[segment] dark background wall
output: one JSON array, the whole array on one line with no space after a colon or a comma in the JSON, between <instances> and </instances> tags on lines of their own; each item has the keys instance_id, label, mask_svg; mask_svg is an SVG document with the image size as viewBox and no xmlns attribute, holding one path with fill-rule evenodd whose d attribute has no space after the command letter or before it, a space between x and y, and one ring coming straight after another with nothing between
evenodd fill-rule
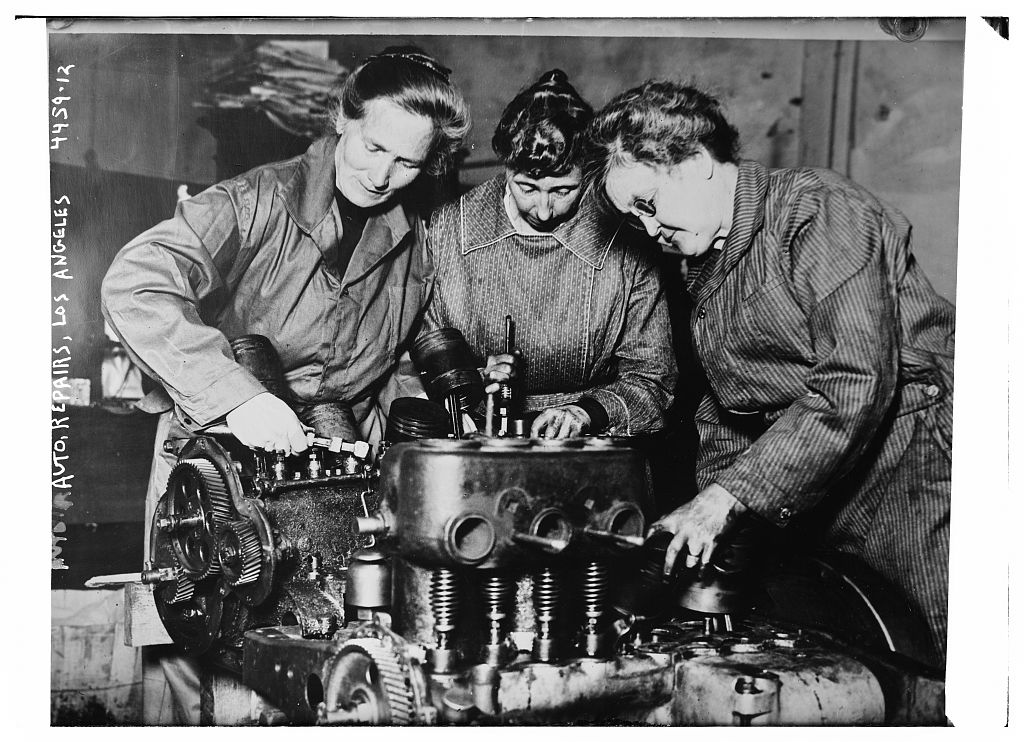
<instances>
[{"instance_id":1,"label":"dark background wall","mask_svg":"<svg viewBox=\"0 0 1024 742\"><path fill-rule=\"evenodd\" d=\"M497 172L489 142L502 108L517 92L553 66L563 68L591 104L599 107L617 92L650 78L693 80L719 94L742 137L743 155L773 166L830 166L850 176L906 212L915 227L917 253L939 292L954 300L963 62L963 41L925 38L915 43L900 43L878 32L879 40L594 37L362 35L289 37L325 40L331 56L351 68L367 54L393 43L418 43L450 67L472 106L474 125L461 179L472 186ZM49 36L52 63L75 62L71 141L54 153L53 162L82 168L208 185L218 179L216 139L199 121L204 112L193 105L203 97L203 83L213 69L264 40L288 36L58 33ZM108 219L120 220L119 211L136 207L118 198L118 204L104 204ZM89 245L88 252L106 258L111 245Z\"/></svg>"},{"instance_id":2,"label":"dark background wall","mask_svg":"<svg viewBox=\"0 0 1024 742\"><path fill-rule=\"evenodd\" d=\"M933 32L917 43L901 43L880 33L856 39L829 36L806 26L794 26L794 38L738 38L751 28L723 21L714 38L626 37L611 24L608 36L475 35L405 34L290 37L324 41L332 57L352 68L367 54L393 43L417 43L452 68L471 105L475 123L460 176L462 186L471 186L498 172L488 141L505 103L548 68L561 67L596 108L622 90L650 78L693 80L717 93L741 134L744 155L772 166L827 166L846 173L905 212L914 225L915 252L939 292L953 301L955 294L963 59L962 35ZM75 27L49 36L50 65L74 63L70 140L52 154L51 190L71 197L70 249L75 268L69 335L75 337L71 376L92 378L95 397L105 342L98 298L99 284L114 253L132 236L173 212L177 185L189 184L193 193L234 169L212 132L201 124L204 80L221 64L265 40L286 35L131 33L74 33ZM74 460L96 462L81 468L72 522L95 529L93 524L141 522L148 441L126 450L125 443L151 436L147 422L130 415L110 418L95 410L82 418ZM666 276L673 299L678 343L684 366L689 345L676 263L666 260ZM252 165L287 155L250 139Z\"/></svg>"}]
</instances>

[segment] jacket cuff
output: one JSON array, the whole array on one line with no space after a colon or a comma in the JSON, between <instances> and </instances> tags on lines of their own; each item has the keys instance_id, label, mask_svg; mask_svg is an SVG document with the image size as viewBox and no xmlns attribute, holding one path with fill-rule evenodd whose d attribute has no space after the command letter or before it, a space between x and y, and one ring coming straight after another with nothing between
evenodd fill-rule
<instances>
[{"instance_id":1,"label":"jacket cuff","mask_svg":"<svg viewBox=\"0 0 1024 742\"><path fill-rule=\"evenodd\" d=\"M755 475L740 475L726 470L715 476L715 483L722 487L753 512L780 528L788 525L794 516L804 509L793 494L777 487L770 482Z\"/></svg>"},{"instance_id":2,"label":"jacket cuff","mask_svg":"<svg viewBox=\"0 0 1024 742\"><path fill-rule=\"evenodd\" d=\"M583 396L575 403L587 413L591 421L589 428L591 433L595 434L603 431L608 427L609 419L608 413L602 404L597 400L589 396Z\"/></svg>"},{"instance_id":3,"label":"jacket cuff","mask_svg":"<svg viewBox=\"0 0 1024 742\"><path fill-rule=\"evenodd\" d=\"M253 375L240 366L236 366L201 391L188 397L183 397L173 392L171 394L177 404L179 417L187 428L194 430L211 425L243 403L267 390Z\"/></svg>"},{"instance_id":4,"label":"jacket cuff","mask_svg":"<svg viewBox=\"0 0 1024 742\"><path fill-rule=\"evenodd\" d=\"M598 388L589 389L584 397L593 400L601 406L605 413L607 421L604 427L607 432L622 435L631 435L629 410L623 398L619 395L606 389Z\"/></svg>"}]
</instances>

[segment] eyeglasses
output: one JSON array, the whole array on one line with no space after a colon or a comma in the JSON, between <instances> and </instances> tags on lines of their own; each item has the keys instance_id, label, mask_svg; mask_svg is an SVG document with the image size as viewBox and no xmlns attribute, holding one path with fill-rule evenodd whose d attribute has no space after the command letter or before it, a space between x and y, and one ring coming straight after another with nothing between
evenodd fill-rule
<instances>
[{"instance_id":1,"label":"eyeglasses","mask_svg":"<svg viewBox=\"0 0 1024 742\"><path fill-rule=\"evenodd\" d=\"M652 218L656 216L656 208L653 199L638 198L633 200L632 209L625 217L625 222L635 229L646 232L646 228L640 218L641 216Z\"/></svg>"}]
</instances>

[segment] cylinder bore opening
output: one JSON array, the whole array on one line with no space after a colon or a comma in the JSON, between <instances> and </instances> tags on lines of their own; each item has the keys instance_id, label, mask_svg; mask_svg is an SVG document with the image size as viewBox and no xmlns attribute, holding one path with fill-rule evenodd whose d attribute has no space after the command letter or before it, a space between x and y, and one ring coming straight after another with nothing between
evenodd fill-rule
<instances>
[{"instance_id":1,"label":"cylinder bore opening","mask_svg":"<svg viewBox=\"0 0 1024 742\"><path fill-rule=\"evenodd\" d=\"M568 522L562 513L556 510L548 510L540 514L535 520L532 530L534 535L550 539L565 540L569 538L571 534L571 528Z\"/></svg>"},{"instance_id":2,"label":"cylinder bore opening","mask_svg":"<svg viewBox=\"0 0 1024 742\"><path fill-rule=\"evenodd\" d=\"M625 536L642 536L644 530L645 520L642 514L633 507L624 508L613 515L609 523L609 531L614 534Z\"/></svg>"},{"instance_id":3,"label":"cylinder bore opening","mask_svg":"<svg viewBox=\"0 0 1024 742\"><path fill-rule=\"evenodd\" d=\"M310 708L315 710L320 703L324 701L324 688L321 678L315 674L310 674L307 679L306 688L306 699Z\"/></svg>"},{"instance_id":4,"label":"cylinder bore opening","mask_svg":"<svg viewBox=\"0 0 1024 742\"><path fill-rule=\"evenodd\" d=\"M467 563L473 563L481 561L487 558L493 550L496 540L494 528L485 517L478 515L464 515L455 522L449 531L449 543L453 557Z\"/></svg>"}]
</instances>

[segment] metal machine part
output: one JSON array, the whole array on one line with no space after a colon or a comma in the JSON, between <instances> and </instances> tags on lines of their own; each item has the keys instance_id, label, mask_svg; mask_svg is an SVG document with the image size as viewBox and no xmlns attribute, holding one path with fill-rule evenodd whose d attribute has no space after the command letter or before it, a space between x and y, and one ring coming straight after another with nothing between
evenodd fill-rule
<instances>
[{"instance_id":1,"label":"metal machine part","mask_svg":"<svg viewBox=\"0 0 1024 742\"><path fill-rule=\"evenodd\" d=\"M419 336L410 350L411 359L419 371L428 394L434 399L443 401L450 415L452 435L456 438L463 438L461 414L470 410L483 399L484 385L478 369L478 363L461 332L453 328L439 328Z\"/></svg>"},{"instance_id":2,"label":"metal machine part","mask_svg":"<svg viewBox=\"0 0 1024 742\"><path fill-rule=\"evenodd\" d=\"M391 404L385 436L387 443L392 444L427 438L447 438L449 423L448 414L442 406L429 400L412 397L396 398Z\"/></svg>"},{"instance_id":3,"label":"metal machine part","mask_svg":"<svg viewBox=\"0 0 1024 742\"><path fill-rule=\"evenodd\" d=\"M330 642L308 642L274 628L249 632L242 677L248 685L276 702L294 721L307 722L313 715L320 724L491 723L547 724L558 723L616 723L662 725L873 725L889 723L941 724L941 682L905 673L901 695L894 696L892 683L877 673L869 660L849 656L826 636L754 619L729 632L707 636L702 621L669 621L647 630L609 659L567 658L550 664L519 659L497 667L485 664L472 665L455 674L436 674L423 661L423 649L374 623L343 630ZM310 693L309 688L325 688L323 693Z\"/></svg>"},{"instance_id":4,"label":"metal machine part","mask_svg":"<svg viewBox=\"0 0 1024 742\"><path fill-rule=\"evenodd\" d=\"M643 508L647 501L645 463L639 452L617 439L572 439L541 441L483 438L470 440L428 440L393 446L381 468L380 494L384 499L379 516L359 527L384 539L394 552L411 561L437 567L491 569L549 562L554 554L586 559L619 552L630 545L589 538L585 529L635 536L643 532Z\"/></svg>"},{"instance_id":5,"label":"metal machine part","mask_svg":"<svg viewBox=\"0 0 1024 742\"><path fill-rule=\"evenodd\" d=\"M137 576L152 584L163 625L186 653L222 658L292 724L618 723L696 725L943 724L942 681L924 666L900 657L915 629L868 575L836 560L804 560L802 568L773 564L751 585L738 578L756 563L755 535L740 531L714 560L714 572L662 575L666 533L645 541L646 465L638 450L618 439L535 441L511 438L412 441L391 446L378 473L364 467L357 476L310 470L305 457L280 458L249 451L228 440L202 436L185 443L173 482L155 512L150 566Z\"/></svg>"},{"instance_id":6,"label":"metal machine part","mask_svg":"<svg viewBox=\"0 0 1024 742\"><path fill-rule=\"evenodd\" d=\"M155 513L150 559L152 568L168 576L155 589L156 606L172 639L192 655L211 651L239 653L244 631L257 626L296 624L303 635L328 637L346 622L344 600L347 570L354 554L372 540L358 535L354 520L375 508L377 499L373 489L375 471L364 467L356 474L331 473L306 465L305 456L283 457L249 450L234 442L202 436L187 441ZM385 611L391 598L373 608Z\"/></svg>"},{"instance_id":7,"label":"metal machine part","mask_svg":"<svg viewBox=\"0 0 1024 742\"><path fill-rule=\"evenodd\" d=\"M515 386L512 381L507 381L500 384L497 392L488 395L485 420L485 432L486 436L509 437L523 437L523 421L518 415L518 406ZM515 338L515 323L511 315L506 315L503 353L507 355L518 355Z\"/></svg>"},{"instance_id":8,"label":"metal machine part","mask_svg":"<svg viewBox=\"0 0 1024 742\"><path fill-rule=\"evenodd\" d=\"M531 603L534 617L532 648L536 660L547 663L579 644L590 657L605 650L605 577L602 560L635 547L645 526L642 505L646 500L643 457L624 442L607 439L540 441L506 438L483 438L463 441L428 440L394 446L383 463L380 490L384 499L378 517L359 521L360 530L379 536L381 547L393 553L403 576L404 596L394 616L394 627L408 638L430 645L433 672L453 674L478 659L494 667L513 654L507 628L512 587L521 576L533 574ZM433 625L428 629L415 606L429 604ZM569 585L576 602L563 608L561 596ZM429 594L423 597L425 576L430 571ZM408 600L413 593L422 596L418 602ZM460 605L473 606L461 613Z\"/></svg>"}]
</instances>

